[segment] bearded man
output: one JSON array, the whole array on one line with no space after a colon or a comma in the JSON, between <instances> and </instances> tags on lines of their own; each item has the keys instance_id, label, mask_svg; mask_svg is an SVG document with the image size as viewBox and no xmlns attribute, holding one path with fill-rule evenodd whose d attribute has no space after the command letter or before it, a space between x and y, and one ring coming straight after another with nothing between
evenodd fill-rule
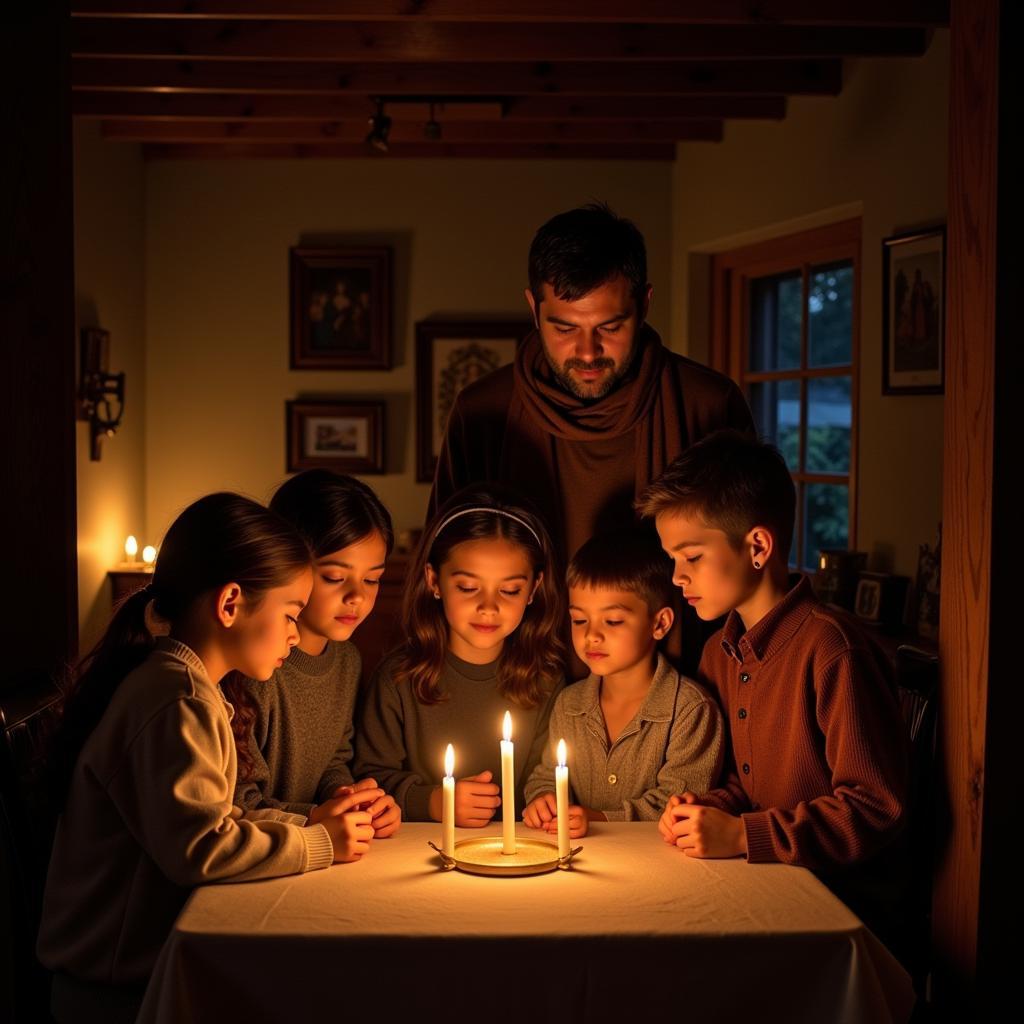
<instances>
[{"instance_id":1,"label":"bearded man","mask_svg":"<svg viewBox=\"0 0 1024 1024\"><path fill-rule=\"evenodd\" d=\"M555 216L539 229L529 250L527 299L536 328L519 346L514 363L491 373L460 391L450 415L434 481L430 512L467 483L502 481L533 501L546 521L564 563L591 536L634 524L633 499L691 444L719 428L730 427L754 434L751 414L739 388L728 378L666 348L646 320L651 297L644 240L637 227L602 204L592 204Z\"/></svg>"}]
</instances>

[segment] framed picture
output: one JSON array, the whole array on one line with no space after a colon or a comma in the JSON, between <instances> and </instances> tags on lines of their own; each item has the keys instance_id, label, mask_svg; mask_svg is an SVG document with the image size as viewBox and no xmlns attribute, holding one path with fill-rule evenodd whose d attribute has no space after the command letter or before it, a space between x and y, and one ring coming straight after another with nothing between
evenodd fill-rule
<instances>
[{"instance_id":1,"label":"framed picture","mask_svg":"<svg viewBox=\"0 0 1024 1024\"><path fill-rule=\"evenodd\" d=\"M417 482L432 482L449 414L460 390L469 383L513 361L517 344L531 331L533 324L528 320L426 320L416 324Z\"/></svg>"},{"instance_id":2,"label":"framed picture","mask_svg":"<svg viewBox=\"0 0 1024 1024\"><path fill-rule=\"evenodd\" d=\"M883 394L941 394L944 389L945 295L945 227L895 236L883 240Z\"/></svg>"},{"instance_id":3,"label":"framed picture","mask_svg":"<svg viewBox=\"0 0 1024 1024\"><path fill-rule=\"evenodd\" d=\"M294 248L290 249L291 368L319 370L391 369L392 251L387 247L339 247L335 248Z\"/></svg>"},{"instance_id":4,"label":"framed picture","mask_svg":"<svg viewBox=\"0 0 1024 1024\"><path fill-rule=\"evenodd\" d=\"M296 472L313 468L326 468L345 473L362 474L385 473L385 435L386 403L382 401L325 400L294 400L286 402L287 448L287 472Z\"/></svg>"},{"instance_id":5,"label":"framed picture","mask_svg":"<svg viewBox=\"0 0 1024 1024\"><path fill-rule=\"evenodd\" d=\"M866 622L880 627L886 631L898 632L903 624L909 581L907 577L884 573L862 571L859 575L853 609L856 615Z\"/></svg>"}]
</instances>

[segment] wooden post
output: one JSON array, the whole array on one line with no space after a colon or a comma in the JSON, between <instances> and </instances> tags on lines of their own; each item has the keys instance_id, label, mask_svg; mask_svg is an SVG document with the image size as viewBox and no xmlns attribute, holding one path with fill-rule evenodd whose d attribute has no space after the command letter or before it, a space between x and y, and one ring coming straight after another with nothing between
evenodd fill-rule
<instances>
[{"instance_id":1,"label":"wooden post","mask_svg":"<svg viewBox=\"0 0 1024 1024\"><path fill-rule=\"evenodd\" d=\"M74 296L69 21L65 3L42 0L21 6L18 16L6 18L0 37L0 73L4 97L0 193L0 450L3 464L2 495L4 602L0 690L7 691L28 677L57 673L77 652Z\"/></svg>"},{"instance_id":2,"label":"wooden post","mask_svg":"<svg viewBox=\"0 0 1024 1024\"><path fill-rule=\"evenodd\" d=\"M1019 627L1020 583L1009 491L1020 466L1018 405L1022 362L1010 304L1020 285L1010 277L1021 261L1006 226L1008 202L1016 183L1009 169L1009 147L999 143L1013 128L1010 89L1002 86L1019 57L1008 48L1017 37L1008 22L1020 20L1014 4L1000 0L954 0L951 9L951 107L949 184L948 283L942 565L940 746L945 777L942 798L948 802L947 828L941 831L934 897L935 1001L945 1012L976 1013L992 1005L1013 975L999 967L1019 945L1005 928L1018 901L1015 892L1017 851L1008 834L1019 800L1013 784L1021 692L1018 669L1009 659L1010 638Z\"/></svg>"}]
</instances>

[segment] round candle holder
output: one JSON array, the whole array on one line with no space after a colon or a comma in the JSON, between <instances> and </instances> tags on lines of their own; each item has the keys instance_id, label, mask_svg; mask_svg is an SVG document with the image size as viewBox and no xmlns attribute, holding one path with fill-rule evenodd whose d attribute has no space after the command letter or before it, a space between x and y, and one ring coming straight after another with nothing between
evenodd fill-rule
<instances>
[{"instance_id":1,"label":"round candle holder","mask_svg":"<svg viewBox=\"0 0 1024 1024\"><path fill-rule=\"evenodd\" d=\"M573 858L582 851L582 846L573 849L564 857L559 857L557 844L543 839L516 837L516 854L503 854L503 840L501 836L467 838L456 842L454 857L448 855L432 842L428 840L428 845L440 855L442 870L458 870L472 874L496 877L520 877L541 874L557 869L570 870Z\"/></svg>"}]
</instances>

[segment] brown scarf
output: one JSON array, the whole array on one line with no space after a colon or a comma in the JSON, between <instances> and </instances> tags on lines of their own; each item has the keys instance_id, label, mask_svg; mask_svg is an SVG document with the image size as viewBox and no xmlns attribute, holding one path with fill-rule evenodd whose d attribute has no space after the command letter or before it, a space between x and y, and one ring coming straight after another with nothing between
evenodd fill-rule
<instances>
[{"instance_id":1,"label":"brown scarf","mask_svg":"<svg viewBox=\"0 0 1024 1024\"><path fill-rule=\"evenodd\" d=\"M557 381L544 352L538 331L533 331L518 348L514 368L514 386L507 419L506 442L502 454L502 479L522 479L537 475L539 468L534 461L539 455L546 463L548 479L556 480L555 438L583 442L613 438L633 430L635 441L635 490L637 495L664 470L668 462L684 450L687 444L683 400L676 373L665 372L668 354L656 332L646 324L641 327L636 342L639 347L629 371L617 388L596 402L587 402L565 391ZM518 456L525 456L532 465L517 466Z\"/></svg>"}]
</instances>

